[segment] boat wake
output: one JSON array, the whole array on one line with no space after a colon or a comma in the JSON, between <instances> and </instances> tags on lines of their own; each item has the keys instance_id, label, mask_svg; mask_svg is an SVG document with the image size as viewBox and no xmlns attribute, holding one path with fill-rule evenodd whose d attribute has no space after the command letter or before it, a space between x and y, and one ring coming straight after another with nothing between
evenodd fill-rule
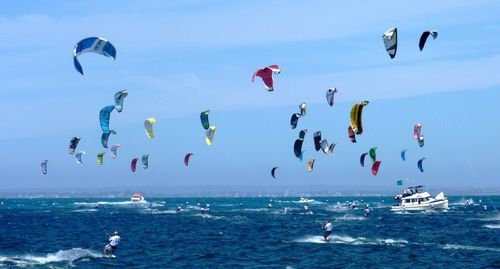
<instances>
[{"instance_id":1,"label":"boat wake","mask_svg":"<svg viewBox=\"0 0 500 269\"><path fill-rule=\"evenodd\" d=\"M4 256L0 255L0 266L7 265L12 265L22 267L30 266L43 265L50 263L65 262L71 262L85 258L102 258L103 255L94 251L86 249L78 248L74 248L69 250L61 250L57 252L48 254L44 256L27 255L19 256Z\"/></svg>"}]
</instances>

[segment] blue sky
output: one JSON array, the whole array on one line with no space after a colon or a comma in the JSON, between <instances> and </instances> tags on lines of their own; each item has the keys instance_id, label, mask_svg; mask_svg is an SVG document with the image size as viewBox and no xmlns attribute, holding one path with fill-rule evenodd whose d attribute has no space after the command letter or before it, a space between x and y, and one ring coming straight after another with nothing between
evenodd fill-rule
<instances>
[{"instance_id":1,"label":"blue sky","mask_svg":"<svg viewBox=\"0 0 500 269\"><path fill-rule=\"evenodd\" d=\"M107 187L111 186L284 185L324 184L362 186L393 186L398 179L408 179L407 184L423 184L432 186L499 187L496 165L500 127L496 123L500 110L496 103L500 98L500 38L499 3L494 1L370 1L316 1L312 2L272 1L233 2L221 1L152 1L139 5L129 2L117 5L100 1L39 1L35 4L2 3L0 18L0 35L4 41L0 43L0 111L2 115L0 139L0 176L3 189ZM107 152L104 166L97 166L94 155L101 150L98 111L113 102L113 94L122 89L129 90L122 113L112 112L111 126L119 134L110 138L110 143L121 143L117 159L111 160ZM81 76L73 67L71 52L76 42L88 36L102 36L117 47L117 61L89 53L79 58L86 76ZM371 101L364 111L365 133L358 137L358 144L350 144L346 134L351 106L362 99ZM252 84L251 77L254 69L278 63L283 71L276 78L276 90L268 94L259 80ZM306 161L300 162L293 155L293 143L302 127L309 130L304 146L306 159L316 158L315 172L306 172ZM359 167L359 155L376 145L382 165L378 176L372 176L369 168ZM384 50L381 34L393 26L398 26L399 39L397 56L392 61ZM327 156L312 149L312 132L321 130L325 138L338 144L333 155ZM206 146L198 113L211 109L210 121L217 126L214 145ZM78 150L86 151L85 166L80 168L66 151L72 136L82 137ZM296 130L290 130L289 119L302 101L308 103L308 115L300 120ZM150 153L150 169L130 173L130 159ZM419 34L428 29L437 29L439 37L428 42L423 52L418 49ZM150 141L144 133L143 120L152 116L157 117L156 138ZM422 123L426 146L420 149L412 136L413 124ZM334 107L330 109L325 100L325 90L335 86L339 89ZM38 165L42 159L49 159L49 173L41 176ZM194 153L190 167L183 167L183 157L188 152ZM416 160L426 157L424 174L416 169ZM401 162L398 152L408 148L408 162ZM277 182L269 176L272 166L279 166Z\"/></svg>"}]
</instances>

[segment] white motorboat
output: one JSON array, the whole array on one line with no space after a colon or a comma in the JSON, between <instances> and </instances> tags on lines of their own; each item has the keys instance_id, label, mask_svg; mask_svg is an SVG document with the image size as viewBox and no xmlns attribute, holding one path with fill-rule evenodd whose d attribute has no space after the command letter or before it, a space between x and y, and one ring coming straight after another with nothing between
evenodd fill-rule
<instances>
[{"instance_id":1,"label":"white motorboat","mask_svg":"<svg viewBox=\"0 0 500 269\"><path fill-rule=\"evenodd\" d=\"M138 193L134 193L136 194L133 194L131 198L131 202L142 202L144 201L144 197L140 194Z\"/></svg>"},{"instance_id":2,"label":"white motorboat","mask_svg":"<svg viewBox=\"0 0 500 269\"><path fill-rule=\"evenodd\" d=\"M444 196L444 192L441 192L433 198L428 192L423 191L424 186L420 185L418 186L409 187L404 190L403 194L395 196L395 200L398 201L398 204L391 207L391 211L414 211L433 210L448 209L448 198Z\"/></svg>"},{"instance_id":3,"label":"white motorboat","mask_svg":"<svg viewBox=\"0 0 500 269\"><path fill-rule=\"evenodd\" d=\"M309 199L307 198L301 197L299 201L298 202L298 203L305 204L311 203L315 201L313 199Z\"/></svg>"}]
</instances>

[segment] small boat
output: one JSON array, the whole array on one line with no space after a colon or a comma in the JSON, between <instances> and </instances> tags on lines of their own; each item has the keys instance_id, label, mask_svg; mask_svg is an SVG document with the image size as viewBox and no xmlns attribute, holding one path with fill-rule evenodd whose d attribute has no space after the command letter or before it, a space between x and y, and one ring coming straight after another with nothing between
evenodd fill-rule
<instances>
[{"instance_id":1,"label":"small boat","mask_svg":"<svg viewBox=\"0 0 500 269\"><path fill-rule=\"evenodd\" d=\"M144 197L140 194L138 193L134 193L136 194L133 194L131 198L131 202L142 202L144 201Z\"/></svg>"},{"instance_id":2,"label":"small boat","mask_svg":"<svg viewBox=\"0 0 500 269\"><path fill-rule=\"evenodd\" d=\"M448 198L444 196L444 192L441 192L433 198L428 192L423 191L424 186L420 185L406 188L402 194L395 196L395 200L399 203L391 207L391 211L416 211L433 210L437 210L448 209Z\"/></svg>"},{"instance_id":3,"label":"small boat","mask_svg":"<svg viewBox=\"0 0 500 269\"><path fill-rule=\"evenodd\" d=\"M311 203L315 201L313 199L309 199L307 198L301 197L299 201L298 202L298 203L305 204Z\"/></svg>"}]
</instances>

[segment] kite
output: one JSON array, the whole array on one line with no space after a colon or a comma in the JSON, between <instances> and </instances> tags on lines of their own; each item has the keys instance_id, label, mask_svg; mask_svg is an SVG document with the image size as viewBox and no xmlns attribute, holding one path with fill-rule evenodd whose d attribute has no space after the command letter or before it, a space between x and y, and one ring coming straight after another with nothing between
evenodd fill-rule
<instances>
[{"instance_id":1,"label":"kite","mask_svg":"<svg viewBox=\"0 0 500 269\"><path fill-rule=\"evenodd\" d=\"M382 37L384 42L385 48L391 59L392 59L396 56L397 46L397 29L398 28L394 27L384 33Z\"/></svg>"},{"instance_id":2,"label":"kite","mask_svg":"<svg viewBox=\"0 0 500 269\"><path fill-rule=\"evenodd\" d=\"M405 149L406 150L402 150L401 153L401 158L404 162L406 159L406 154L407 150Z\"/></svg>"},{"instance_id":3,"label":"kite","mask_svg":"<svg viewBox=\"0 0 500 269\"><path fill-rule=\"evenodd\" d=\"M112 159L115 159L116 157L116 152L119 147L121 147L121 145L119 144L113 144L110 150L111 151L111 155Z\"/></svg>"},{"instance_id":4,"label":"kite","mask_svg":"<svg viewBox=\"0 0 500 269\"><path fill-rule=\"evenodd\" d=\"M254 73L252 78L252 82L254 82L256 77L261 77L264 83L264 85L267 91L269 91L269 92L274 90L274 81L273 74L278 74L280 73L280 69L278 65L271 65L265 68L257 69Z\"/></svg>"},{"instance_id":5,"label":"kite","mask_svg":"<svg viewBox=\"0 0 500 269\"><path fill-rule=\"evenodd\" d=\"M337 90L335 86L334 88L328 89L326 93L326 97L328 104L332 107L334 104L334 96L336 92L337 94Z\"/></svg>"},{"instance_id":6,"label":"kite","mask_svg":"<svg viewBox=\"0 0 500 269\"><path fill-rule=\"evenodd\" d=\"M373 163L374 162L376 161L376 153L377 147L374 147L370 149L369 152L370 157Z\"/></svg>"},{"instance_id":7,"label":"kite","mask_svg":"<svg viewBox=\"0 0 500 269\"><path fill-rule=\"evenodd\" d=\"M210 112L210 110L205 110L207 111L202 112L200 115L201 122L204 129L207 130L208 130L210 125L209 124L209 120L208 116Z\"/></svg>"},{"instance_id":8,"label":"kite","mask_svg":"<svg viewBox=\"0 0 500 269\"><path fill-rule=\"evenodd\" d=\"M149 154L144 154L142 157L142 165L143 169L148 169L148 164Z\"/></svg>"},{"instance_id":9,"label":"kite","mask_svg":"<svg viewBox=\"0 0 500 269\"><path fill-rule=\"evenodd\" d=\"M424 172L423 168L422 164L423 166L423 161L427 158L423 158L419 160L417 164L418 169L422 172Z\"/></svg>"},{"instance_id":10,"label":"kite","mask_svg":"<svg viewBox=\"0 0 500 269\"><path fill-rule=\"evenodd\" d=\"M208 145L212 145L214 136L215 135L216 127L217 126L210 126L208 130L206 132L205 141L207 144Z\"/></svg>"},{"instance_id":11,"label":"kite","mask_svg":"<svg viewBox=\"0 0 500 269\"><path fill-rule=\"evenodd\" d=\"M103 163L103 157L105 153L106 152L99 152L97 155L97 163L98 165L102 165Z\"/></svg>"},{"instance_id":12,"label":"kite","mask_svg":"<svg viewBox=\"0 0 500 269\"><path fill-rule=\"evenodd\" d=\"M79 73L83 74L83 70L81 65L78 60L78 56L85 53L91 52L95 53L116 59L116 50L114 46L110 42L103 38L99 37L90 37L82 40L78 42L75 46L73 50L73 54L74 66Z\"/></svg>"},{"instance_id":13,"label":"kite","mask_svg":"<svg viewBox=\"0 0 500 269\"><path fill-rule=\"evenodd\" d=\"M301 159L302 153L302 151L303 139L297 139L294 144L294 153L297 158Z\"/></svg>"},{"instance_id":14,"label":"kite","mask_svg":"<svg viewBox=\"0 0 500 269\"><path fill-rule=\"evenodd\" d=\"M367 101L363 101L361 102L356 104L352 107L350 115L350 127L351 127L354 134L359 135L363 133L362 120L362 115L363 107L369 104L369 102Z\"/></svg>"},{"instance_id":15,"label":"kite","mask_svg":"<svg viewBox=\"0 0 500 269\"><path fill-rule=\"evenodd\" d=\"M104 133L109 133L110 131L109 126L110 116L111 112L115 109L115 106L114 105L110 105L101 109L99 115L100 125L103 132Z\"/></svg>"},{"instance_id":16,"label":"kite","mask_svg":"<svg viewBox=\"0 0 500 269\"><path fill-rule=\"evenodd\" d=\"M82 165L83 167L82 156L83 155L87 154L86 153L85 151L81 151L76 154L75 155L76 162L80 165Z\"/></svg>"},{"instance_id":17,"label":"kite","mask_svg":"<svg viewBox=\"0 0 500 269\"><path fill-rule=\"evenodd\" d=\"M373 175L377 175L381 161L375 161L372 166L372 173Z\"/></svg>"},{"instance_id":18,"label":"kite","mask_svg":"<svg viewBox=\"0 0 500 269\"><path fill-rule=\"evenodd\" d=\"M367 152L363 153L360 157L360 163L361 167L364 167L365 159L365 158L368 153Z\"/></svg>"},{"instance_id":19,"label":"kite","mask_svg":"<svg viewBox=\"0 0 500 269\"><path fill-rule=\"evenodd\" d=\"M106 132L103 133L101 137L101 141L102 145L104 148L108 148L108 140L110 135L112 134L116 134L117 133L113 130L110 130L110 131L106 133Z\"/></svg>"},{"instance_id":20,"label":"kite","mask_svg":"<svg viewBox=\"0 0 500 269\"><path fill-rule=\"evenodd\" d=\"M312 172L313 170L315 159L310 159L308 162L308 167L307 165L308 172Z\"/></svg>"},{"instance_id":21,"label":"kite","mask_svg":"<svg viewBox=\"0 0 500 269\"><path fill-rule=\"evenodd\" d=\"M134 172L136 171L136 167L138 159L139 158L134 158L131 162L131 171Z\"/></svg>"},{"instance_id":22,"label":"kite","mask_svg":"<svg viewBox=\"0 0 500 269\"><path fill-rule=\"evenodd\" d=\"M81 138L79 137L73 137L70 142L69 147L69 154L72 155L73 155L79 142Z\"/></svg>"},{"instance_id":23,"label":"kite","mask_svg":"<svg viewBox=\"0 0 500 269\"><path fill-rule=\"evenodd\" d=\"M123 108L123 106L124 98L128 96L128 92L127 90L123 90L118 92L114 95L115 105L115 107L117 111L118 112L122 112Z\"/></svg>"},{"instance_id":24,"label":"kite","mask_svg":"<svg viewBox=\"0 0 500 269\"><path fill-rule=\"evenodd\" d=\"M348 129L348 136L352 143L356 143L356 139L355 134L351 126L349 126Z\"/></svg>"},{"instance_id":25,"label":"kite","mask_svg":"<svg viewBox=\"0 0 500 269\"><path fill-rule=\"evenodd\" d=\"M185 155L184 162L185 166L188 166L189 164L190 157L194 154L192 153L188 153Z\"/></svg>"},{"instance_id":26,"label":"kite","mask_svg":"<svg viewBox=\"0 0 500 269\"><path fill-rule=\"evenodd\" d=\"M48 160L43 160L41 163L41 168L40 166L41 172L41 173L45 175L46 173L47 175L47 164Z\"/></svg>"},{"instance_id":27,"label":"kite","mask_svg":"<svg viewBox=\"0 0 500 269\"><path fill-rule=\"evenodd\" d=\"M419 44L419 48L421 52L422 51L429 36L432 36L433 40L437 38L438 34L437 31L433 30L430 30L423 32L420 38Z\"/></svg>"},{"instance_id":28,"label":"kite","mask_svg":"<svg viewBox=\"0 0 500 269\"><path fill-rule=\"evenodd\" d=\"M276 179L275 172L277 168L280 168L278 167L274 167L273 169L272 167L271 174L274 179Z\"/></svg>"},{"instance_id":29,"label":"kite","mask_svg":"<svg viewBox=\"0 0 500 269\"><path fill-rule=\"evenodd\" d=\"M156 122L156 119L153 117L151 117L144 121L145 130L148 138L152 139L154 136L153 126Z\"/></svg>"}]
</instances>

